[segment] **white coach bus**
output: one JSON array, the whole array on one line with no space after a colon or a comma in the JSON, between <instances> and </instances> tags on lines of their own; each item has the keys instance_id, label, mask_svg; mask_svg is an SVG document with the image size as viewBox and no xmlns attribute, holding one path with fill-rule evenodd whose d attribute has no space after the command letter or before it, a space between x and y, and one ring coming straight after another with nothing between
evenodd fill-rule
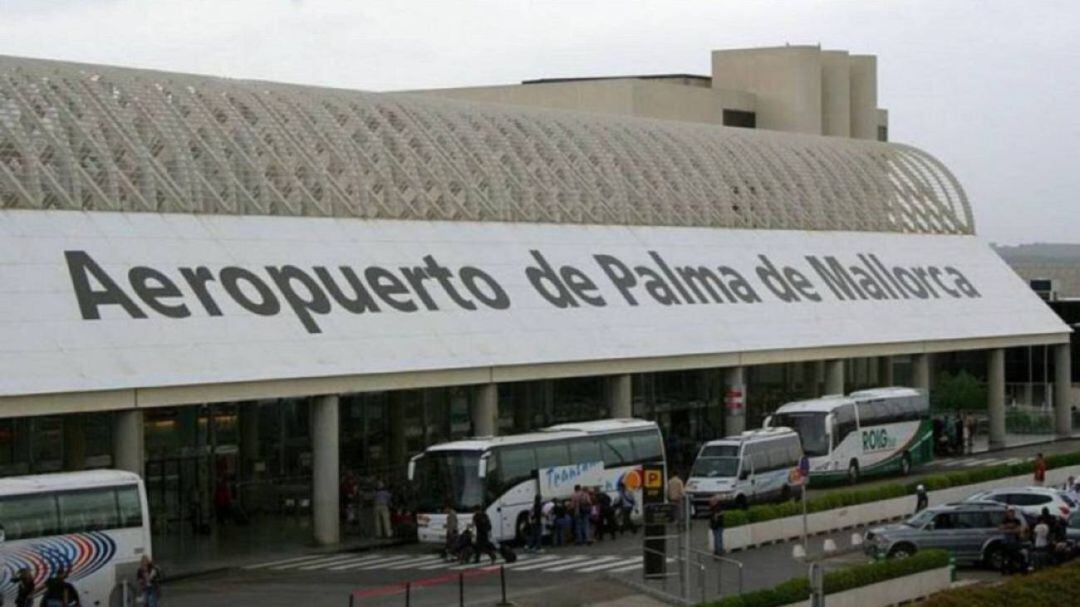
<instances>
[{"instance_id":1,"label":"white coach bus","mask_svg":"<svg viewBox=\"0 0 1080 607\"><path fill-rule=\"evenodd\" d=\"M484 508L492 522L492 539L498 541L522 541L528 512L538 491L544 500L569 498L575 485L596 486L614 496L621 481L635 492L635 512L640 512L640 466L645 463L665 463L663 441L657 423L633 419L614 419L556 425L536 432L496 437L480 437L434 445L410 460L408 474L415 487L419 539L424 542L441 543L445 541L445 508L449 503L459 515L459 528L464 529L476 507Z\"/></svg>"},{"instance_id":2,"label":"white coach bus","mask_svg":"<svg viewBox=\"0 0 1080 607\"><path fill-rule=\"evenodd\" d=\"M825 484L835 481L857 482L861 477L897 472L905 475L914 467L930 461L933 455L932 428L929 418L929 403L926 393L912 388L900 387L887 387L854 392L846 396L836 395L785 404L765 420L765 427L787 426L799 433L804 452L810 460L810 483Z\"/></svg>"},{"instance_id":3,"label":"white coach bus","mask_svg":"<svg viewBox=\"0 0 1080 607\"><path fill-rule=\"evenodd\" d=\"M81 604L88 607L111 605L121 579L133 577L143 556L152 554L148 511L144 484L137 474L112 470L92 471L0 478L0 582L5 604L13 604L16 592L16 574L23 568L30 569L40 595L45 581L61 570L68 571L68 580L80 594Z\"/></svg>"}]
</instances>

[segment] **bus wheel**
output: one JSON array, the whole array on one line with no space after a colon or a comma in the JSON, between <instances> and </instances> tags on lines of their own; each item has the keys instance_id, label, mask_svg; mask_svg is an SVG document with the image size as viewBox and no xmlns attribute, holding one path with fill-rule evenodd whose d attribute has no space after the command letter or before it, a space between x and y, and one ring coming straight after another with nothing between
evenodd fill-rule
<instances>
[{"instance_id":1,"label":"bus wheel","mask_svg":"<svg viewBox=\"0 0 1080 607\"><path fill-rule=\"evenodd\" d=\"M857 460L852 460L849 465L847 476L848 483L854 485L859 481L859 466Z\"/></svg>"},{"instance_id":2,"label":"bus wheel","mask_svg":"<svg viewBox=\"0 0 1080 607\"><path fill-rule=\"evenodd\" d=\"M911 458L909 453L904 452L901 459L900 470L902 476L906 476L910 474L911 468Z\"/></svg>"},{"instance_id":3,"label":"bus wheel","mask_svg":"<svg viewBox=\"0 0 1080 607\"><path fill-rule=\"evenodd\" d=\"M734 503L736 507L741 510L746 510L748 506L747 500L744 495L738 495L735 499Z\"/></svg>"},{"instance_id":4,"label":"bus wheel","mask_svg":"<svg viewBox=\"0 0 1080 607\"><path fill-rule=\"evenodd\" d=\"M517 546L524 546L526 543L526 536L528 532L528 512L521 512L518 517L515 526L515 534L514 541Z\"/></svg>"}]
</instances>

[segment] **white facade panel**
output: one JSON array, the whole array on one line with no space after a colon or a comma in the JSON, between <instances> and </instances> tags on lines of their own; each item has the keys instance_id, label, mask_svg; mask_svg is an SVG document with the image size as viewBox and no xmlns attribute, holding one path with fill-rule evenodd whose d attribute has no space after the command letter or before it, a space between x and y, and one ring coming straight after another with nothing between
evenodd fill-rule
<instances>
[{"instance_id":1,"label":"white facade panel","mask_svg":"<svg viewBox=\"0 0 1080 607\"><path fill-rule=\"evenodd\" d=\"M770 231L702 228L452 222L6 210L0 218L0 396L551 363L1064 333L1069 330L985 244L970 236L851 232ZM533 249L554 267L573 266L596 287L562 309L543 297L525 274L534 265ZM322 267L347 297L354 295L340 267L353 271L379 311L354 312L334 295L316 269ZM715 297L678 271L685 266L742 276L744 300L712 283ZM476 310L465 309L435 277L418 278L429 304L400 268L424 266L427 254L450 271L449 285ZM785 302L758 273L763 254L777 268L789 267L805 278L801 292L793 275L784 280L799 301ZM262 315L245 308L223 286L228 273L254 277L270 296L263 300L248 279L235 283L250 301L269 305ZM478 295L467 290L460 270L467 265L479 269L506 295L500 303L480 278ZM855 283L845 296L835 269L816 270L809 258L822 262L833 255ZM636 285L618 289L619 269L609 261L610 277L597 255L611 256L636 275ZM161 273L146 284L176 295L139 294L130 278L134 274ZM672 295L665 304L663 287L645 288L647 270L654 272ZM388 275L402 282L396 292L375 293ZM201 300L198 282L186 278L184 272L210 275ZM913 281L908 287L887 276L900 266ZM186 310L188 316L173 319L150 304ZM295 266L293 278L276 284L271 274ZM77 293L78 277L86 277L88 290ZM70 262L64 252L82 252Z\"/></svg>"}]
</instances>

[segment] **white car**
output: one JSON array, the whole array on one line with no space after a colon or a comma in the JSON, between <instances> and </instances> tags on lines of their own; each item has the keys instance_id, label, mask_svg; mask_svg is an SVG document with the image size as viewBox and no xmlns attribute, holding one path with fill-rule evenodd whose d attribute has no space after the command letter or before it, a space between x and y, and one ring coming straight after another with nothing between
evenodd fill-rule
<instances>
[{"instance_id":1,"label":"white car","mask_svg":"<svg viewBox=\"0 0 1080 607\"><path fill-rule=\"evenodd\" d=\"M1077 503L1060 490L1046 487L1014 487L1012 488L999 488L977 493L964 500L969 502L976 501L991 501L1006 504L1014 507L1023 514L1030 517L1038 517L1042 512L1043 508L1047 508L1051 513L1063 519L1068 519L1071 514L1077 510Z\"/></svg>"}]
</instances>

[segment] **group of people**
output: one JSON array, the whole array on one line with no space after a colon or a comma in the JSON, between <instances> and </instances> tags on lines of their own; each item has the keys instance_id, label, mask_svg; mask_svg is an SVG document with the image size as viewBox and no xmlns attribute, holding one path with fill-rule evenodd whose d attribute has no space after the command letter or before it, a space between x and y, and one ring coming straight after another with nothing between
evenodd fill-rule
<instances>
[{"instance_id":1,"label":"group of people","mask_svg":"<svg viewBox=\"0 0 1080 607\"><path fill-rule=\"evenodd\" d=\"M81 607L82 603L78 591L68 579L69 571L67 567L59 567L44 584L37 607ZM143 556L137 574L141 604L147 607L158 607L160 603L161 589L160 590L161 572L149 556ZM17 586L14 607L34 607L35 596L39 591L33 573L27 568L21 568L11 582Z\"/></svg>"},{"instance_id":2,"label":"group of people","mask_svg":"<svg viewBox=\"0 0 1080 607\"><path fill-rule=\"evenodd\" d=\"M361 528L365 510L370 512L371 528L371 536L377 539L387 539L414 535L416 530L414 514L410 509L404 507L407 497L394 492L384 481L370 478L362 479L353 471L347 469L342 475L340 487L341 512L346 526Z\"/></svg>"},{"instance_id":3,"label":"group of people","mask_svg":"<svg viewBox=\"0 0 1080 607\"><path fill-rule=\"evenodd\" d=\"M1004 537L1001 570L1004 575L1036 569L1065 560L1070 556L1071 549L1066 539L1065 523L1044 507L1032 526L1026 523L1013 507L1008 507L1000 529Z\"/></svg>"},{"instance_id":4,"label":"group of people","mask_svg":"<svg viewBox=\"0 0 1080 607\"><path fill-rule=\"evenodd\" d=\"M459 530L458 516L453 504L448 503L443 511L447 514L446 529L446 542L444 550L444 557L463 563L471 561L478 563L482 555L487 555L493 564L496 560L496 555L498 551L491 540L492 524L490 518L479 505L474 510L470 522L463 530ZM504 558L507 556L504 550Z\"/></svg>"},{"instance_id":5,"label":"group of people","mask_svg":"<svg viewBox=\"0 0 1080 607\"><path fill-rule=\"evenodd\" d=\"M546 531L554 548L572 542L576 545L589 545L608 536L614 541L616 535L628 532L636 533L637 528L632 519L631 514L635 506L635 498L633 492L620 482L614 498L598 487L584 487L576 484L570 498L562 500L554 499L543 501L538 495L528 514L526 551L541 551L542 538Z\"/></svg>"},{"instance_id":6,"label":"group of people","mask_svg":"<svg viewBox=\"0 0 1080 607\"><path fill-rule=\"evenodd\" d=\"M976 430L976 421L974 416L970 413L962 415L958 412L951 416L947 415L933 418L933 431L935 451L939 455L956 455L973 451L974 437Z\"/></svg>"}]
</instances>

